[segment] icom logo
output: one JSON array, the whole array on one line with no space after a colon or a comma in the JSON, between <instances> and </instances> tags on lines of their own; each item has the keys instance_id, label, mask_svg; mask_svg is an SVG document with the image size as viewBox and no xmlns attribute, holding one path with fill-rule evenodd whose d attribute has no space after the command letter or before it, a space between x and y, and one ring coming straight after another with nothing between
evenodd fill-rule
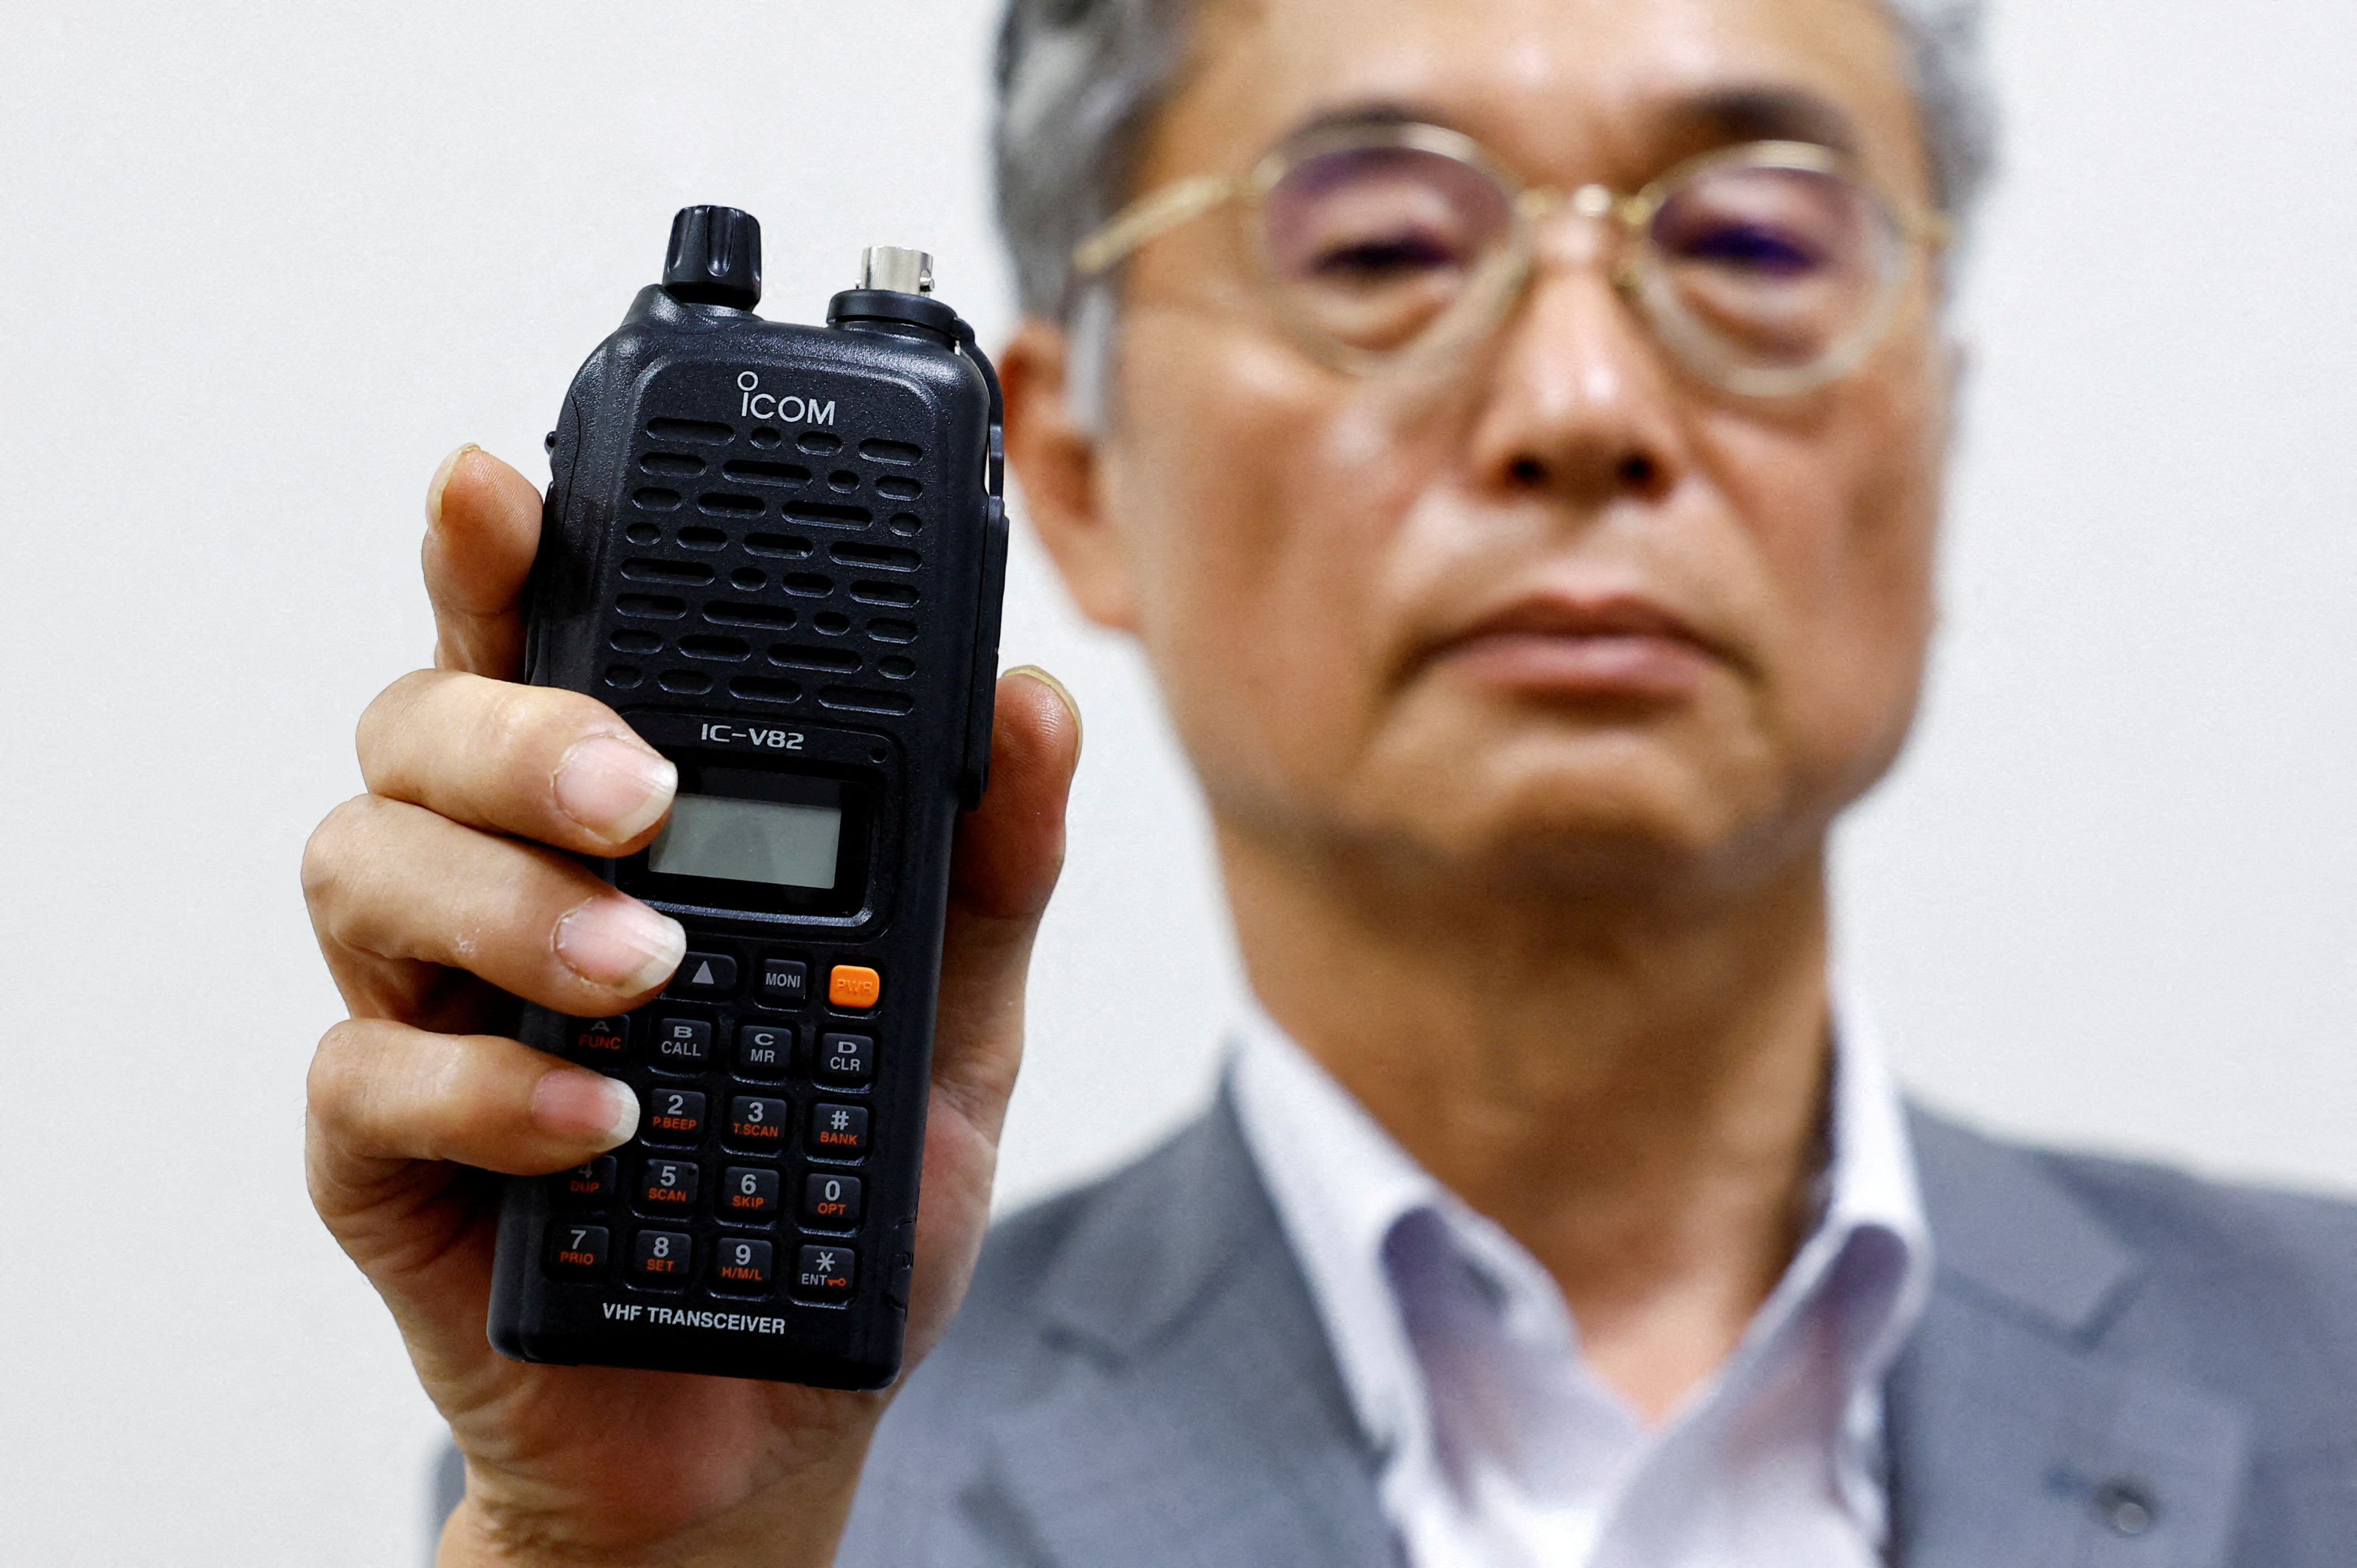
<instances>
[{"instance_id":1,"label":"icom logo","mask_svg":"<svg viewBox=\"0 0 2357 1568\"><path fill-rule=\"evenodd\" d=\"M747 417L819 424L833 424L835 415L834 400L824 401L791 394L775 394L759 391L759 376L750 370L738 373L736 383L740 392L740 414Z\"/></svg>"}]
</instances>

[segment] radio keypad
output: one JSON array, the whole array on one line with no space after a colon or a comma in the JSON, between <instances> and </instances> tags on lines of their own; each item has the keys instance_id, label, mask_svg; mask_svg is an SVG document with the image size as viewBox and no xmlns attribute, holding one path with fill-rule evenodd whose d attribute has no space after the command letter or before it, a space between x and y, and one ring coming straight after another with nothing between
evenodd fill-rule
<instances>
[{"instance_id":1,"label":"radio keypad","mask_svg":"<svg viewBox=\"0 0 2357 1568\"><path fill-rule=\"evenodd\" d=\"M689 1230L652 1224L610 1227L623 1170L613 1155L547 1178L554 1207L584 1218L553 1217L547 1232L545 1271L556 1279L588 1280L611 1276L618 1244L630 1284L675 1291L696 1280L719 1294L837 1302L856 1294L859 1257L854 1244L824 1234L856 1231L865 1216L865 1183L839 1167L864 1160L870 1151L870 1110L859 1101L877 1072L879 1038L871 1024L863 1033L816 1026L814 1046L795 1022L760 1023L728 1016L728 1003L784 1009L862 1013L880 1002L883 976L866 965L828 966L825 996L813 999L808 961L762 956L748 968L744 997L736 996L740 964L726 953L690 953L665 995L718 1002L719 1017L650 1010L632 1018L573 1020L563 1038L567 1057L619 1072L633 1055L658 1073L699 1076L699 1089L641 1083L644 1110L638 1139L649 1154L630 1165L627 1209L682 1220L700 1215L731 1228L700 1243ZM784 1222L789 1183L797 1200L791 1221L823 1239L791 1241L780 1261L776 1240L760 1236ZM777 1163L792 1151L820 1165L798 1173ZM712 1113L725 1104L716 1158L695 1151L714 1148ZM735 1044L725 1063L715 1058L715 1038ZM713 1097L711 1090L761 1090Z\"/></svg>"}]
</instances>

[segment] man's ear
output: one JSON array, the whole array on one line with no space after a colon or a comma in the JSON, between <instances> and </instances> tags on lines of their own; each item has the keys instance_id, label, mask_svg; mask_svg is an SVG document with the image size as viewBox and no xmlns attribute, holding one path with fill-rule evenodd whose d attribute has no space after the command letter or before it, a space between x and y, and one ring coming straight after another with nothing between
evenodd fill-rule
<instances>
[{"instance_id":1,"label":"man's ear","mask_svg":"<svg viewBox=\"0 0 2357 1568\"><path fill-rule=\"evenodd\" d=\"M1097 624L1123 630L1135 630L1135 603L1128 561L1103 505L1103 458L1097 436L1086 428L1071 405L1071 343L1062 328L1028 316L996 360L1006 404L1006 448L1016 472L1032 526L1047 548L1081 612Z\"/></svg>"}]
</instances>

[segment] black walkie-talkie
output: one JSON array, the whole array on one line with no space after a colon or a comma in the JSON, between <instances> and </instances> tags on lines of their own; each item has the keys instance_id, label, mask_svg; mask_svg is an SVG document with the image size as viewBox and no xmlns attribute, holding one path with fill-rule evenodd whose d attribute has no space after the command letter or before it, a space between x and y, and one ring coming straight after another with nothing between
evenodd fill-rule
<instances>
[{"instance_id":1,"label":"black walkie-talkie","mask_svg":"<svg viewBox=\"0 0 2357 1568\"><path fill-rule=\"evenodd\" d=\"M759 297L759 228L746 212L699 206L675 218L662 285L647 287L576 377L549 444L552 475L532 587L528 679L601 697L681 770L677 802L648 851L603 865L616 885L683 922L690 950L662 998L624 1017L573 1018L526 1006L524 1041L624 1080L641 1095L640 1132L616 1153L554 1177L510 1181L500 1220L489 1335L497 1349L522 1360L650 1368L868 1390L890 1383L901 1363L952 828L986 786L1006 546L997 381L967 325L932 295L930 257L892 248L866 252L860 286L834 296L824 328L767 322L750 313Z\"/></svg>"}]
</instances>

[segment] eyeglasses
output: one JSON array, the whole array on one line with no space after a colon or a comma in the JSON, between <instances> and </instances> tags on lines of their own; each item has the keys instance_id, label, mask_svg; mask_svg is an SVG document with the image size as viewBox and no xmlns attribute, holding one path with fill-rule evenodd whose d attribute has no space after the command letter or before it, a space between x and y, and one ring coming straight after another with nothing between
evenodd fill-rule
<instances>
[{"instance_id":1,"label":"eyeglasses","mask_svg":"<svg viewBox=\"0 0 2357 1568\"><path fill-rule=\"evenodd\" d=\"M1614 286L1682 365L1725 390L1757 397L1790 396L1822 386L1859 367L1890 328L1921 256L1948 242L1945 219L1894 206L1855 173L1839 153L1815 144L1768 140L1718 149L1681 164L1631 196L1593 184L1567 192L1523 186L1471 137L1429 124L1389 123L1318 129L1286 143L1242 177L1206 175L1179 179L1138 199L1076 247L1072 260L1082 279L1097 280L1149 241L1232 202L1238 204L1254 267L1279 316L1306 350L1335 368L1362 375L1437 358L1490 337L1513 311L1532 278L1541 225L1564 210L1616 229L1609 274Z\"/></svg>"}]
</instances>

